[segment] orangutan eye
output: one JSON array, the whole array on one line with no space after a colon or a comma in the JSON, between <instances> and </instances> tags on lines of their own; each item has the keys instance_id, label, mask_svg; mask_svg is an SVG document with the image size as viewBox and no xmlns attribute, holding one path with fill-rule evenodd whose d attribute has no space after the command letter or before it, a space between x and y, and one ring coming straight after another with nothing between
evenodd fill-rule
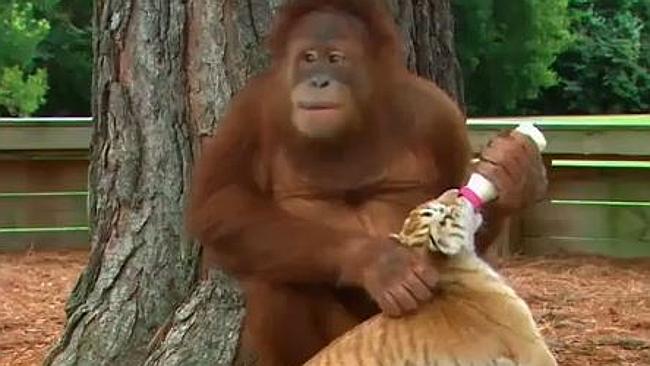
<instances>
[{"instance_id":1,"label":"orangutan eye","mask_svg":"<svg viewBox=\"0 0 650 366\"><path fill-rule=\"evenodd\" d=\"M318 55L316 51L310 50L311 51L306 51L303 56L304 61L305 61L308 63L312 63L316 61L318 57Z\"/></svg>"},{"instance_id":2,"label":"orangutan eye","mask_svg":"<svg viewBox=\"0 0 650 366\"><path fill-rule=\"evenodd\" d=\"M345 57L342 52L338 52L334 51L336 52L331 52L328 57L329 57L329 62L333 64L338 64L344 61Z\"/></svg>"}]
</instances>

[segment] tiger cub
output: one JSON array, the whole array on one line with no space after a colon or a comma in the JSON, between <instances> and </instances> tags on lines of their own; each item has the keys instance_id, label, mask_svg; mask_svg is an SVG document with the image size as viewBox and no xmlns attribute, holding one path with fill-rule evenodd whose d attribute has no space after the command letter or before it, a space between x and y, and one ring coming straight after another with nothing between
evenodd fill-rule
<instances>
[{"instance_id":1,"label":"tiger cub","mask_svg":"<svg viewBox=\"0 0 650 366\"><path fill-rule=\"evenodd\" d=\"M483 221L481 217L464 199L458 198L458 190L449 190L436 199L414 208L406 219L400 233L392 236L402 244L413 247L426 247L431 254L431 259L440 271L439 293L430 303L423 305L417 312L399 319L378 315L366 321L332 342L304 365L309 366L348 366L355 365L372 366L376 365L409 366L455 365L460 366L504 366L508 365L537 366L553 366L557 364L538 329L527 305L502 279L498 274L474 253L474 234Z\"/></svg>"}]
</instances>

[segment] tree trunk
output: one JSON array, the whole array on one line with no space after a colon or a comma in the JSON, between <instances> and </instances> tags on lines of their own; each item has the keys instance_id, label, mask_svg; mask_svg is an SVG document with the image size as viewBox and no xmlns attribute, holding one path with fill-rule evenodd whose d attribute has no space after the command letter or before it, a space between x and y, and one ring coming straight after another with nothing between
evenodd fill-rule
<instances>
[{"instance_id":1,"label":"tree trunk","mask_svg":"<svg viewBox=\"0 0 650 366\"><path fill-rule=\"evenodd\" d=\"M80 277L66 307L67 323L60 340L47 357L46 365L229 365L236 351L240 324L244 311L241 295L230 278L216 271L201 279L198 272L199 247L183 237L183 212L192 162L201 137L211 133L230 98L251 75L268 64L267 54L260 46L279 1L241 0L95 0L94 39L93 113L95 120L89 181L90 196L91 252L88 265ZM389 0L407 41L409 68L434 79L454 97L462 101L459 74L453 50L452 23L448 0Z\"/></svg>"},{"instance_id":2,"label":"tree trunk","mask_svg":"<svg viewBox=\"0 0 650 366\"><path fill-rule=\"evenodd\" d=\"M453 32L454 28L454 21L449 0L386 0L404 36L404 40L407 52L406 62L409 69L424 77L433 80L453 98L457 101L460 107L464 109L464 97L462 77L462 71L455 53Z\"/></svg>"}]
</instances>

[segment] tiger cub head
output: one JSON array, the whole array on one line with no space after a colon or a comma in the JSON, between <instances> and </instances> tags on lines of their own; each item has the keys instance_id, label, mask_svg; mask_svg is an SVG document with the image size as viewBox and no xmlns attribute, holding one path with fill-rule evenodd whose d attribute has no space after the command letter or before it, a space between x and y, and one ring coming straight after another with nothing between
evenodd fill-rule
<instances>
[{"instance_id":1,"label":"tiger cub head","mask_svg":"<svg viewBox=\"0 0 650 366\"><path fill-rule=\"evenodd\" d=\"M391 238L398 240L402 245L415 247L426 246L431 252L439 252L448 256L457 255L463 248L474 252L474 234L482 222L481 215L475 212L472 206L458 194L458 190L454 189L445 192L436 199L423 203L411 211L405 220L401 230L398 234L391 234Z\"/></svg>"}]
</instances>

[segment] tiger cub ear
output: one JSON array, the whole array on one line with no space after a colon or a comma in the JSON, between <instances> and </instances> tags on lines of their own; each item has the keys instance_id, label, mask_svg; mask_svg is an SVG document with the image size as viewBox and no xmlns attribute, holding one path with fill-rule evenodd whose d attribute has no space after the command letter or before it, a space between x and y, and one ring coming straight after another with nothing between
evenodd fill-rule
<instances>
[{"instance_id":1,"label":"tiger cub ear","mask_svg":"<svg viewBox=\"0 0 650 366\"><path fill-rule=\"evenodd\" d=\"M435 199L435 201L445 204L449 205L454 204L456 204L459 197L459 190L457 189L449 189L441 194L440 196Z\"/></svg>"}]
</instances>

